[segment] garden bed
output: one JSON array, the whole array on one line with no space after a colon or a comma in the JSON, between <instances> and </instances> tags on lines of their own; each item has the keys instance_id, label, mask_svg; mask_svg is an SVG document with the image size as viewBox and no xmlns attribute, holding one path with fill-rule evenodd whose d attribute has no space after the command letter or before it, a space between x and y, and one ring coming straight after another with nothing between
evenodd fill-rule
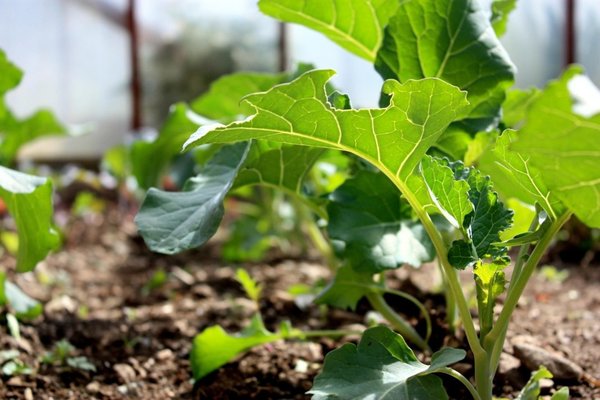
<instances>
[{"instance_id":1,"label":"garden bed","mask_svg":"<svg viewBox=\"0 0 600 400\"><path fill-rule=\"evenodd\" d=\"M347 337L340 341L325 339L309 342L281 342L256 348L193 385L188 359L193 335L216 323L233 332L242 329L255 309L234 279L235 266L220 263L218 241L196 252L170 257L150 253L137 235L132 214L114 209L105 214L90 215L68 223L64 248L39 265L35 273L15 276L16 282L29 294L45 303L45 314L33 322L21 324L21 340L15 340L3 326L0 338L2 349L19 349L22 360L35 371L32 375L4 376L0 384L0 397L24 399L128 399L202 398L207 399L303 399L322 363L324 355L344 341L355 340L359 337ZM539 274L535 276L512 319L506 350L513 353L513 343L528 343L539 348L559 353L585 370L586 378L555 380L557 386L569 386L572 398L599 399L600 390L591 383L600 372L600 268L593 264L586 268L556 262L555 266L569 274L562 284ZM250 274L265 287L261 308L267 327L273 328L286 317L296 326L314 329L349 327L356 329L365 324L366 304L360 303L358 313L312 306L302 309L288 290L295 283L311 284L329 276L329 271L310 255L303 259L286 259L282 254L272 254L266 262L244 265ZM409 272L401 269L390 276L390 286L404 290L424 300L434 319L433 349L444 344L460 344L464 338L448 336L444 321L443 296L422 291L431 271ZM41 356L60 340L67 340L76 348L74 355L86 357L97 369L93 372L39 363ZM497 394L512 397L530 376L529 368L508 356L496 381ZM149 283L158 271L164 271L168 277L165 283L151 289ZM417 310L404 306L408 320L418 322ZM449 382L448 390L452 398L462 398L462 393ZM468 360L456 369L470 376ZM15 262L11 258L3 257L4 266Z\"/></svg>"}]
</instances>

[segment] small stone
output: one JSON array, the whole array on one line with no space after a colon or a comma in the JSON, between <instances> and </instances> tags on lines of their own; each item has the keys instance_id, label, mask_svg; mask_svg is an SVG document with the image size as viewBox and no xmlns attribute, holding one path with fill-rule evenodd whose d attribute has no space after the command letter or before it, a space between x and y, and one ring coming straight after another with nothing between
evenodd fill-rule
<instances>
[{"instance_id":1,"label":"small stone","mask_svg":"<svg viewBox=\"0 0 600 400\"><path fill-rule=\"evenodd\" d=\"M24 391L24 396L25 400L34 400L33 394L31 388L26 388Z\"/></svg>"},{"instance_id":2,"label":"small stone","mask_svg":"<svg viewBox=\"0 0 600 400\"><path fill-rule=\"evenodd\" d=\"M93 381L86 385L86 388L87 392L94 394L94 393L98 393L100 390L100 383L97 381Z\"/></svg>"},{"instance_id":3,"label":"small stone","mask_svg":"<svg viewBox=\"0 0 600 400\"><path fill-rule=\"evenodd\" d=\"M499 366L498 372L503 375L507 374L511 371L518 369L520 367L521 363L519 359L507 353L503 352L500 357Z\"/></svg>"},{"instance_id":4,"label":"small stone","mask_svg":"<svg viewBox=\"0 0 600 400\"><path fill-rule=\"evenodd\" d=\"M174 358L174 356L173 352L169 349L164 349L158 352L157 352L155 356L157 360L162 361L163 361Z\"/></svg>"},{"instance_id":5,"label":"small stone","mask_svg":"<svg viewBox=\"0 0 600 400\"><path fill-rule=\"evenodd\" d=\"M134 380L136 376L135 370L130 365L126 364L115 364L113 368L123 383L128 383Z\"/></svg>"},{"instance_id":6,"label":"small stone","mask_svg":"<svg viewBox=\"0 0 600 400\"><path fill-rule=\"evenodd\" d=\"M513 345L514 351L514 355L531 371L537 370L541 366L545 366L553 375L555 379L573 380L577 380L581 378L583 374L583 369L573 362L558 354L553 353L542 348L528 343L518 343Z\"/></svg>"},{"instance_id":7,"label":"small stone","mask_svg":"<svg viewBox=\"0 0 600 400\"><path fill-rule=\"evenodd\" d=\"M53 299L47 303L46 302L45 311L50 314L57 313L64 311L68 313L74 313L77 309L77 303L70 297L66 295L61 296Z\"/></svg>"}]
</instances>

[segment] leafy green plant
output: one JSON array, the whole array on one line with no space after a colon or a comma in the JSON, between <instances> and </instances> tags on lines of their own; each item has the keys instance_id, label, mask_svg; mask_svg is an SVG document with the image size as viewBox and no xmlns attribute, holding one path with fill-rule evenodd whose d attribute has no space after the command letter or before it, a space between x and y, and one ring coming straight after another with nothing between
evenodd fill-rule
<instances>
[{"instance_id":1,"label":"leafy green plant","mask_svg":"<svg viewBox=\"0 0 600 400\"><path fill-rule=\"evenodd\" d=\"M42 364L47 364L62 368L78 369L84 371L96 372L96 368L85 356L75 356L76 348L69 342L64 339L55 343L51 351L45 353L41 360Z\"/></svg>"},{"instance_id":2,"label":"leafy green plant","mask_svg":"<svg viewBox=\"0 0 600 400\"><path fill-rule=\"evenodd\" d=\"M265 326L260 311L259 304L262 288L244 269L237 269L236 278L244 290L246 294L256 305L256 312L251 319L250 324L237 334L230 335L219 325L212 326L205 329L194 338L190 358L191 366L194 379L200 379L233 359L247 350L258 345L282 340L305 339L324 336L339 337L350 334L358 333L338 330L319 330L305 331L292 327L288 321L283 321L280 325L278 330L274 332L269 331Z\"/></svg>"},{"instance_id":3,"label":"leafy green plant","mask_svg":"<svg viewBox=\"0 0 600 400\"><path fill-rule=\"evenodd\" d=\"M385 293L381 273L408 263L419 264L430 259L428 249L432 249L442 270L450 300L458 312L475 363L474 384L448 366L462 357L457 351L435 353L430 366L418 362L401 337L381 326L365 332L359 346L347 345L327 355L323 371L316 379L312 392L316 398L384 398L394 392L397 398L441 399L448 397L440 381L430 374L444 372L460 380L475 399L492 400L493 383L510 319L526 284L558 231L573 214L590 227L600 227L600 114L580 115L581 97L570 83L583 72L574 66L542 91L509 91L515 69L496 35L502 33L514 1L494 1L491 21L476 0L412 1L358 0L346 3L262 0L258 3L263 12L285 21L301 23L324 34L344 48L371 62L384 78L380 108L352 109L347 96L332 96L328 83L334 72L330 70L310 70L289 81L243 98L243 108L251 111L244 120L199 128L184 144L187 149L202 145L225 144L185 192L169 195L150 191L137 221L150 247L171 252L206 242L221 219L223 197L240 179L263 174L246 174L248 154L262 146L278 151L277 162L265 159L259 171L275 175L274 186L289 192L286 175L301 168L294 158L322 149L347 153L369 164L330 195L326 209L310 206L316 214L329 220L328 232L343 263L332 283L320 298L351 306L363 296ZM473 271L479 322L475 323L456 271L468 269ZM499 313L495 313L500 295L505 297ZM514 260L508 255L511 248L519 249ZM406 336L402 322L393 326ZM425 380L430 391L418 388ZM306 169L315 163L304 162L301 167ZM505 271L512 264L510 281ZM391 311L384 316L394 322ZM419 346L418 337L408 339Z\"/></svg>"},{"instance_id":4,"label":"leafy green plant","mask_svg":"<svg viewBox=\"0 0 600 400\"><path fill-rule=\"evenodd\" d=\"M19 84L23 73L8 60L4 52L0 50L0 197L17 228L17 272L25 272L32 271L38 262L45 258L49 252L57 248L60 242L59 236L52 223L52 184L48 179L22 173L6 167L13 164L18 150L23 144L42 135L63 133L64 129L48 111L43 110L24 120L20 120L14 116L5 103L5 94ZM18 318L34 318L42 312L41 305L21 291L17 286L6 280L5 271L0 271L0 306L8 305Z\"/></svg>"}]
</instances>

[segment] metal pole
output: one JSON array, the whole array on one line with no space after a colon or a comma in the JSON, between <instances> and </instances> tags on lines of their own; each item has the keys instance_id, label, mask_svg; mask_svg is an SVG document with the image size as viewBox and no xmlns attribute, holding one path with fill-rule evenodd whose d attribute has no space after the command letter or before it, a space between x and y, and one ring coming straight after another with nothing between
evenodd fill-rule
<instances>
[{"instance_id":1,"label":"metal pole","mask_svg":"<svg viewBox=\"0 0 600 400\"><path fill-rule=\"evenodd\" d=\"M131 105L131 124L130 126L133 131L138 131L142 126L141 103L141 90L139 64L138 51L138 36L135 12L135 0L129 0L126 15L126 25L129 33L130 49L130 62L131 78L130 83Z\"/></svg>"},{"instance_id":2,"label":"metal pole","mask_svg":"<svg viewBox=\"0 0 600 400\"><path fill-rule=\"evenodd\" d=\"M575 0L566 0L566 13L565 36L565 65L569 65L576 62L576 45L575 22Z\"/></svg>"},{"instance_id":3,"label":"metal pole","mask_svg":"<svg viewBox=\"0 0 600 400\"><path fill-rule=\"evenodd\" d=\"M287 28L285 23L280 22L278 28L279 26L278 33L278 68L280 72L286 71L288 67L288 59L287 36Z\"/></svg>"}]
</instances>

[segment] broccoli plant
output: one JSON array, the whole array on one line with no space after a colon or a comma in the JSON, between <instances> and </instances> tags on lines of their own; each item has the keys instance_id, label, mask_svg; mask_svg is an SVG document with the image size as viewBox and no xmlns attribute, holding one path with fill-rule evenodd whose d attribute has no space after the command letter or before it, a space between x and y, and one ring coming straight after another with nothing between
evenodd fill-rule
<instances>
[{"instance_id":1,"label":"broccoli plant","mask_svg":"<svg viewBox=\"0 0 600 400\"><path fill-rule=\"evenodd\" d=\"M260 0L261 11L283 21L303 24L320 32L349 51L371 62L384 79L379 108L352 109L347 96L331 94L328 83L335 71L312 70L260 92L247 95L241 100L248 117L234 122L200 127L183 145L187 149L206 144L226 144L207 166L202 177L190 182L189 191L165 197L151 190L138 220L143 235L171 247L202 242L216 230L214 209L222 213L222 198L239 177L271 177L285 191L287 173L312 164L296 160L311 151L337 151L365 161L368 166L333 192L326 208L329 220L328 232L344 263L323 297L344 304L354 304L362 296L373 296L369 288L379 285L381 272L405 263L422 263L428 259L428 248L432 249L442 270L451 301L457 309L474 362L474 384L449 366L466 355L458 349L442 349L432 355L430 366L419 361L401 336L382 326L366 330L359 345L347 344L327 355L322 373L316 378L311 392L315 399L395 398L439 399L448 398L438 374L446 374L461 381L475 399L491 400L495 375L511 317L531 275L562 225L574 215L590 227L600 227L600 117L597 108L591 110L578 89L583 81L581 68L572 67L543 90L522 91L510 89L516 70L499 40L514 1L493 1L491 13L483 9L477 0L358 0L350 2L324 1ZM467 269L472 271L476 292L478 324L473 317L456 272ZM248 154L258 147L277 149L277 157L262 164L261 173L245 172ZM375 230L373 222L383 223Z\"/></svg>"}]
</instances>

